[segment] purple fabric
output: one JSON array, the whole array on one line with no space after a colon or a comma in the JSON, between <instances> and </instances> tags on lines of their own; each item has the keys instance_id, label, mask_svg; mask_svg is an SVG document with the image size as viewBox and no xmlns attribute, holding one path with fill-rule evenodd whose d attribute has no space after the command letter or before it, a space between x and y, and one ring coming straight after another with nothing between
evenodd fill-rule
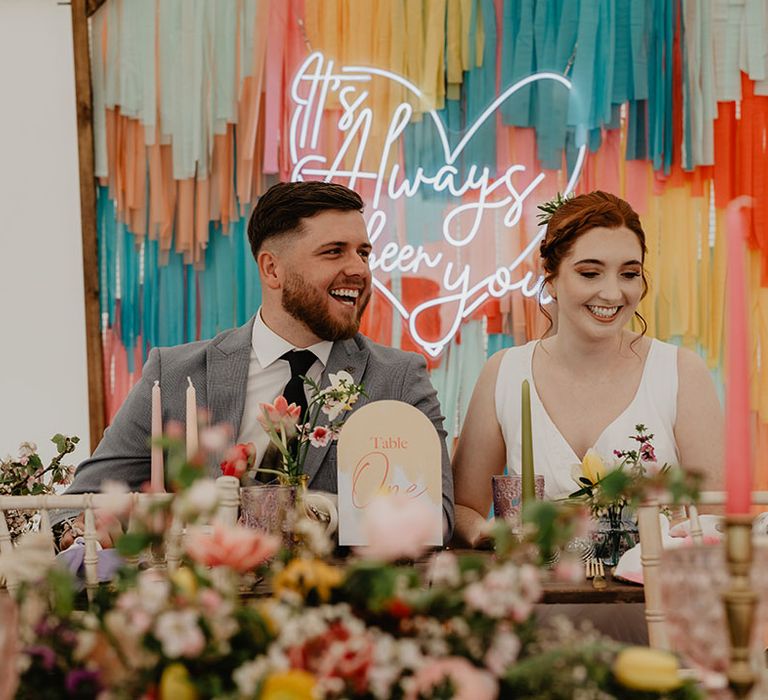
<instances>
[{"instance_id":1,"label":"purple fabric","mask_svg":"<svg viewBox=\"0 0 768 700\"><path fill-rule=\"evenodd\" d=\"M68 570L84 582L85 574L84 568L85 540L79 536L68 549L61 552L56 556L57 561L64 565ZM100 582L110 581L116 572L125 562L115 549L100 549L97 553L98 557L97 566L97 575Z\"/></svg>"}]
</instances>

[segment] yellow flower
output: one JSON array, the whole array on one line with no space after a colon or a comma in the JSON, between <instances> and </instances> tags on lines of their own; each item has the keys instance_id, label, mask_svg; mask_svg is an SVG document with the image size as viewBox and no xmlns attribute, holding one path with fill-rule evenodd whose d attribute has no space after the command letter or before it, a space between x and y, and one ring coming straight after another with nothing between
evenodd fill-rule
<instances>
[{"instance_id":1,"label":"yellow flower","mask_svg":"<svg viewBox=\"0 0 768 700\"><path fill-rule=\"evenodd\" d=\"M589 480L593 485L605 476L607 469L602 459L596 450L590 448L586 453L582 461L581 468L582 475Z\"/></svg>"},{"instance_id":2,"label":"yellow flower","mask_svg":"<svg viewBox=\"0 0 768 700\"><path fill-rule=\"evenodd\" d=\"M273 598L264 598L252 604L261 617L269 633L273 636L277 636L279 629L274 617L273 608L278 602Z\"/></svg>"},{"instance_id":3,"label":"yellow flower","mask_svg":"<svg viewBox=\"0 0 768 700\"><path fill-rule=\"evenodd\" d=\"M180 567L170 576L171 580L179 590L179 591L187 596L192 597L196 593L198 586L197 578L190 568L183 566Z\"/></svg>"},{"instance_id":4,"label":"yellow flower","mask_svg":"<svg viewBox=\"0 0 768 700\"><path fill-rule=\"evenodd\" d=\"M343 573L337 568L315 559L295 558L273 578L273 589L278 596L283 592L288 591L297 592L304 598L314 589L322 602L328 601L332 590L340 585L343 580Z\"/></svg>"},{"instance_id":5,"label":"yellow flower","mask_svg":"<svg viewBox=\"0 0 768 700\"><path fill-rule=\"evenodd\" d=\"M682 683L679 673L679 667L676 657L669 652L645 647L629 647L619 653L614 663L613 672L618 681L627 688L649 692L667 692L678 688Z\"/></svg>"},{"instance_id":6,"label":"yellow flower","mask_svg":"<svg viewBox=\"0 0 768 700\"><path fill-rule=\"evenodd\" d=\"M162 674L159 687L159 700L197 700L199 696L197 690L190 680L189 672L183 664L177 663L173 663L166 667Z\"/></svg>"},{"instance_id":7,"label":"yellow flower","mask_svg":"<svg viewBox=\"0 0 768 700\"><path fill-rule=\"evenodd\" d=\"M282 672L276 672L271 674L266 678L259 696L259 700L312 700L314 696L315 679L313 675L303 670L294 669Z\"/></svg>"}]
</instances>

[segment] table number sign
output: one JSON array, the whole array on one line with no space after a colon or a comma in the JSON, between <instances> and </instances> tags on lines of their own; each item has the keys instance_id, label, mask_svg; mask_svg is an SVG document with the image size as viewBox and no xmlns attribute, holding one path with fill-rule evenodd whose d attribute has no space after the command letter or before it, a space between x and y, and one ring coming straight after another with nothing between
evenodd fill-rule
<instances>
[{"instance_id":1,"label":"table number sign","mask_svg":"<svg viewBox=\"0 0 768 700\"><path fill-rule=\"evenodd\" d=\"M440 439L431 421L419 410L407 403L391 400L371 402L355 411L346 422L339 437L337 450L338 482L339 545L368 545L362 525L366 509L378 498L394 494L415 499L428 506L434 517L434 529L428 544L442 546L442 484Z\"/></svg>"}]
</instances>

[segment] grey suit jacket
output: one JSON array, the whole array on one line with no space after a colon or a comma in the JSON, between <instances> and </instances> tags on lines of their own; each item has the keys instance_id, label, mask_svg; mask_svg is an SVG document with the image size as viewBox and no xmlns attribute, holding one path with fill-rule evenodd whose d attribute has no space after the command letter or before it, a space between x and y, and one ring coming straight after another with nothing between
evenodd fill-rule
<instances>
[{"instance_id":1,"label":"grey suit jacket","mask_svg":"<svg viewBox=\"0 0 768 700\"><path fill-rule=\"evenodd\" d=\"M80 464L68 493L81 493L98 490L105 479L126 482L132 490L150 479L151 389L156 379L162 387L163 423L173 420L184 422L186 378L190 377L196 389L198 404L210 410L210 424L228 423L237 437L244 408L250 358L253 318L242 327L225 331L209 341L201 341L173 347L152 349L139 381L131 391L90 459ZM432 421L441 439L443 505L448 531L446 542L453 530L454 518L453 481L439 401L429 379L424 358L418 354L376 344L360 334L349 340L335 342L320 384L326 386L328 374L344 370L350 373L356 382L364 385L367 397L361 396L355 408L374 400L392 399L407 402L419 409ZM313 489L337 493L336 446L333 442L324 448L310 448L304 465ZM211 464L211 476L219 476L218 465Z\"/></svg>"}]
</instances>

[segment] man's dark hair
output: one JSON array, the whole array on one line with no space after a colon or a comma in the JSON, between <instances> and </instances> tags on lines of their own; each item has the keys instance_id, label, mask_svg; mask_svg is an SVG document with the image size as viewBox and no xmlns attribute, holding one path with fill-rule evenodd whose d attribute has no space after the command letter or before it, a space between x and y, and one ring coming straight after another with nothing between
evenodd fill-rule
<instances>
[{"instance_id":1,"label":"man's dark hair","mask_svg":"<svg viewBox=\"0 0 768 700\"><path fill-rule=\"evenodd\" d=\"M326 210L355 211L363 212L363 202L360 196L352 190L340 184L314 181L307 182L285 182L276 184L268 189L259 199L251 215L248 226L248 237L254 259L266 240L300 229L302 219L310 218Z\"/></svg>"}]
</instances>

